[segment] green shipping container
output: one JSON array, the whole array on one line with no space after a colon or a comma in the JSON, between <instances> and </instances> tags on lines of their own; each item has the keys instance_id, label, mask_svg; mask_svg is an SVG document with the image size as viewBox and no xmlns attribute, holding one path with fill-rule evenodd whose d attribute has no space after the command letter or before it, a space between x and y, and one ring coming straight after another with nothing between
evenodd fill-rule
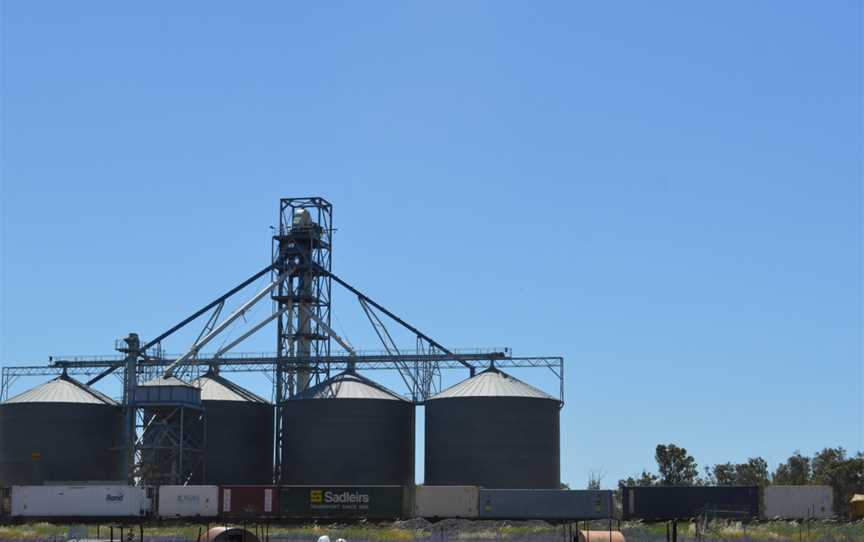
<instances>
[{"instance_id":1,"label":"green shipping container","mask_svg":"<svg viewBox=\"0 0 864 542\"><path fill-rule=\"evenodd\" d=\"M402 486L281 486L280 491L280 505L281 515L285 517L308 518L333 518L350 519L354 518L391 519L405 517L403 511L408 508L404 498L407 494Z\"/></svg>"}]
</instances>

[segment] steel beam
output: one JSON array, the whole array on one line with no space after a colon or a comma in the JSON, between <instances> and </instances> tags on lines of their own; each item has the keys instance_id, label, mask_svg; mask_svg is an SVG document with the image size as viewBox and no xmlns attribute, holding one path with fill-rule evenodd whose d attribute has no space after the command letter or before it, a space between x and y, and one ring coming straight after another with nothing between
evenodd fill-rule
<instances>
[{"instance_id":1,"label":"steel beam","mask_svg":"<svg viewBox=\"0 0 864 542\"><path fill-rule=\"evenodd\" d=\"M147 343L140 350L145 352L152 347L158 344L163 340L210 310L222 303L228 298L271 271L273 265L271 264L233 288L210 303L160 335ZM86 384L91 386L117 369L123 366L125 362L125 358L109 366Z\"/></svg>"},{"instance_id":2,"label":"steel beam","mask_svg":"<svg viewBox=\"0 0 864 542\"><path fill-rule=\"evenodd\" d=\"M202 348L223 331L232 323L243 315L252 307L260 301L276 287L290 272L289 270L279 276L264 288L258 292L248 301L236 310L228 317L217 325L207 334L196 342L187 353L182 356L166 368L164 375L166 378L172 376L175 370L181 367L198 353Z\"/></svg>"},{"instance_id":3,"label":"steel beam","mask_svg":"<svg viewBox=\"0 0 864 542\"><path fill-rule=\"evenodd\" d=\"M334 274L329 270L320 268L320 271L328 275L332 279L358 297L362 301L364 301L389 317L399 324L413 333L418 337L426 341L437 349L449 355L454 359L459 360L458 356L430 337L397 316L393 313ZM471 371L473 376L474 367L467 363L462 364Z\"/></svg>"}]
</instances>

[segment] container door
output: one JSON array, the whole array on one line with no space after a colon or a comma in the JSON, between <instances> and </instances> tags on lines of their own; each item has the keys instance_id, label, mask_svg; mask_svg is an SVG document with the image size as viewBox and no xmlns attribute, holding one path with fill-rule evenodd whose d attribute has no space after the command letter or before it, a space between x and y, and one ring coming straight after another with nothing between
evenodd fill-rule
<instances>
[{"instance_id":1,"label":"container door","mask_svg":"<svg viewBox=\"0 0 864 542\"><path fill-rule=\"evenodd\" d=\"M273 513L273 488L268 488L264 490L264 513Z\"/></svg>"},{"instance_id":2,"label":"container door","mask_svg":"<svg viewBox=\"0 0 864 542\"><path fill-rule=\"evenodd\" d=\"M227 489L223 489L223 513L231 513L231 489Z\"/></svg>"}]
</instances>

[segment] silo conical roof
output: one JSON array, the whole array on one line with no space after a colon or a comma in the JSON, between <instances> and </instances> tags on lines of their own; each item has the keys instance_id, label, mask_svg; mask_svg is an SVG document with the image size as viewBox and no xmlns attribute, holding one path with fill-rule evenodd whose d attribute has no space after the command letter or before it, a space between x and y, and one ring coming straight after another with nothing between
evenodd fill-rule
<instances>
[{"instance_id":1,"label":"silo conical roof","mask_svg":"<svg viewBox=\"0 0 864 542\"><path fill-rule=\"evenodd\" d=\"M321 383L308 389L295 397L295 399L366 399L407 401L407 399L383 386L352 371L344 371Z\"/></svg>"},{"instance_id":2,"label":"silo conical roof","mask_svg":"<svg viewBox=\"0 0 864 542\"><path fill-rule=\"evenodd\" d=\"M62 403L85 404L102 404L116 407L118 403L100 392L68 376L64 374L54 379L6 400L3 404L38 403Z\"/></svg>"},{"instance_id":3,"label":"silo conical roof","mask_svg":"<svg viewBox=\"0 0 864 542\"><path fill-rule=\"evenodd\" d=\"M192 385L201 389L201 399L204 401L231 401L257 403L268 404L268 401L246 389L212 371L208 371L207 373L192 381Z\"/></svg>"},{"instance_id":4,"label":"silo conical roof","mask_svg":"<svg viewBox=\"0 0 864 542\"><path fill-rule=\"evenodd\" d=\"M490 368L472 377L454 385L433 396L429 400L452 398L485 397L516 397L546 399L558 401L558 399L522 381L495 368Z\"/></svg>"}]
</instances>

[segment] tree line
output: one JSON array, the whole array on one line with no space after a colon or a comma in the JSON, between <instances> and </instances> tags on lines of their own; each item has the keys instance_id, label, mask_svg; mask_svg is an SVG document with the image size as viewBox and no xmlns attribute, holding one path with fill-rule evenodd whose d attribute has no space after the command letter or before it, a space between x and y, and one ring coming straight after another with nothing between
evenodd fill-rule
<instances>
[{"instance_id":1,"label":"tree line","mask_svg":"<svg viewBox=\"0 0 864 542\"><path fill-rule=\"evenodd\" d=\"M657 474L644 470L639 474L618 481L619 490L626 486L701 485L749 485L753 486L782 485L828 485L833 488L835 514L848 515L849 501L854 493L864 493L864 453L849 454L843 447L825 448L809 457L796 450L786 461L780 464L771 472L765 459L761 457L753 457L742 463L726 463L704 466L701 471L692 455L685 448L670 444L657 444L655 451ZM588 483L589 488L599 486L599 480L593 474Z\"/></svg>"}]
</instances>

